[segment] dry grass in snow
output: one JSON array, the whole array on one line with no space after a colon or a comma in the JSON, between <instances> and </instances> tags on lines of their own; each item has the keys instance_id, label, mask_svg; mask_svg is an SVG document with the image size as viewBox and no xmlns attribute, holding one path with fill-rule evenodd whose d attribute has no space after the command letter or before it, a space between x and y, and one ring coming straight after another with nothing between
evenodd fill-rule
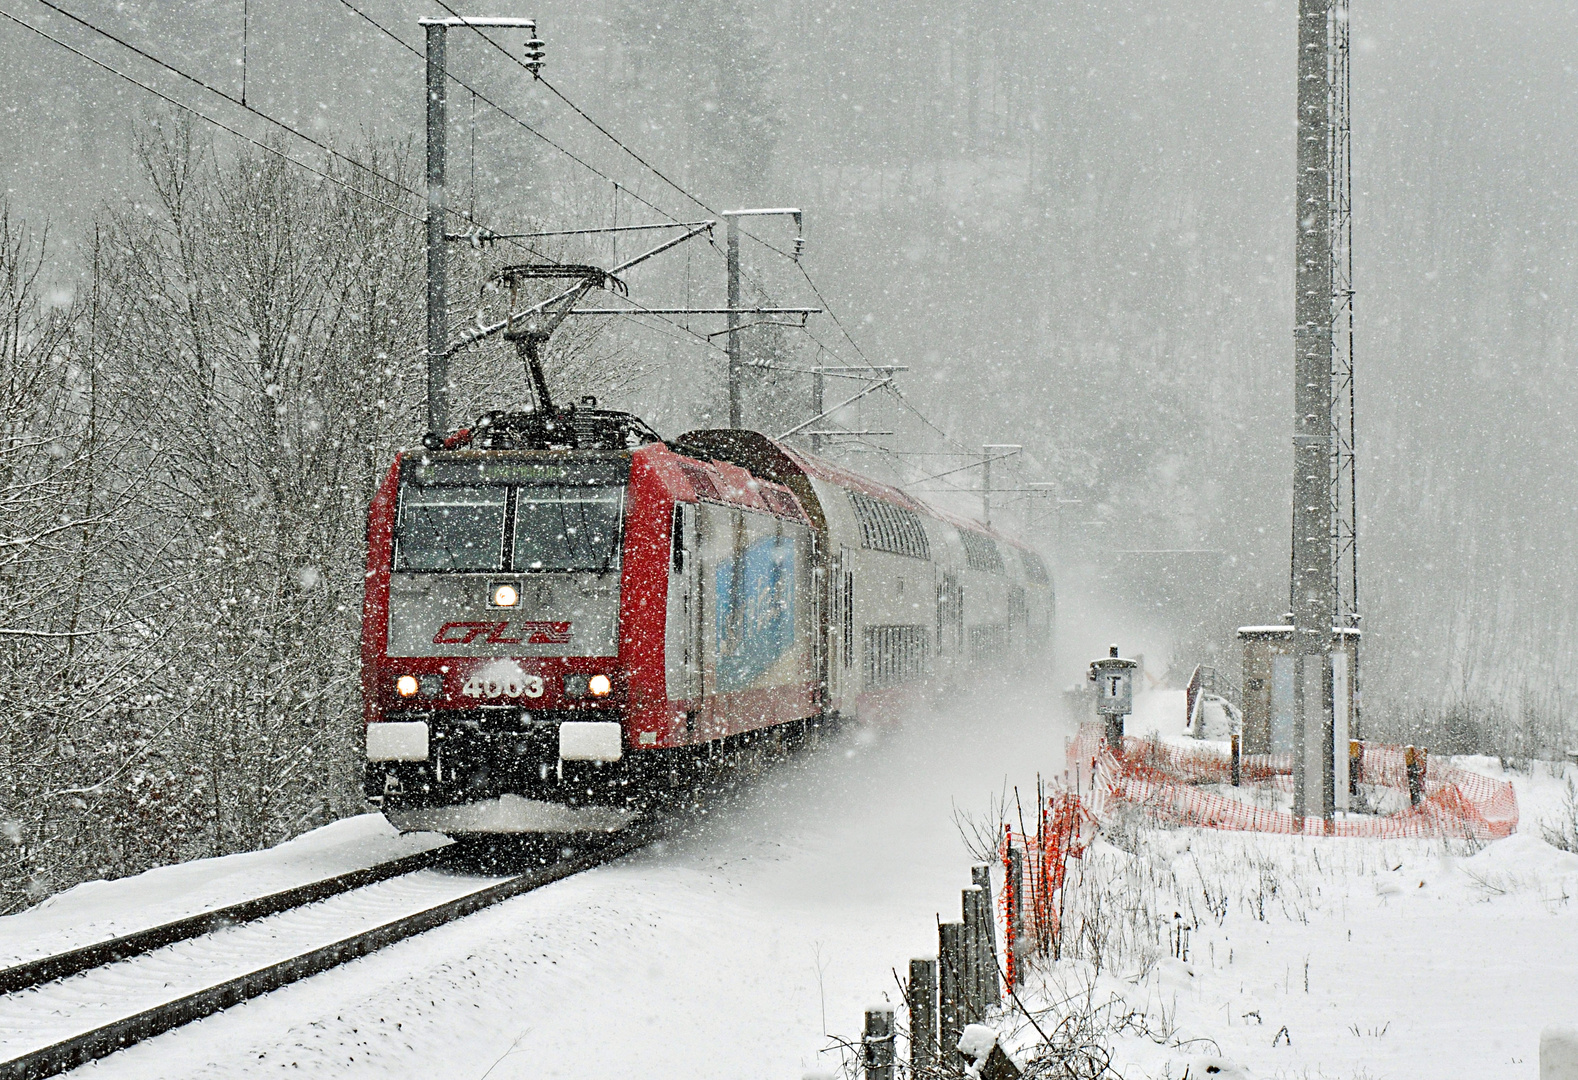
<instances>
[{"instance_id":1,"label":"dry grass in snow","mask_svg":"<svg viewBox=\"0 0 1578 1080\"><path fill-rule=\"evenodd\" d=\"M1071 862L1059 954L1036 968L999 1025L1030 1076L1064 1078L1286 1077L1291 1078L1537 1077L1539 1030L1578 1019L1578 982L1570 973L1578 948L1578 856L1547 843L1574 835L1573 767L1540 765L1507 775L1493 759L1459 759L1461 763L1514 781L1523 810L1522 833L1487 846L1459 840L1421 841L1330 839L1156 828L1138 816L1112 823L1082 860Z\"/></svg>"}]
</instances>

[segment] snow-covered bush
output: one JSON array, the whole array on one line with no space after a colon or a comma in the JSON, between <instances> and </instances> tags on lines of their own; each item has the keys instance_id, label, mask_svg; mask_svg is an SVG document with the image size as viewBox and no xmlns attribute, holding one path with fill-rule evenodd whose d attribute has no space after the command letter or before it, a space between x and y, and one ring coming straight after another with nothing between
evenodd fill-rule
<instances>
[{"instance_id":1,"label":"snow-covered bush","mask_svg":"<svg viewBox=\"0 0 1578 1080\"><path fill-rule=\"evenodd\" d=\"M1545 841L1562 850L1578 854L1578 783L1569 775L1566 780L1563 799L1555 819L1541 822L1540 827Z\"/></svg>"}]
</instances>

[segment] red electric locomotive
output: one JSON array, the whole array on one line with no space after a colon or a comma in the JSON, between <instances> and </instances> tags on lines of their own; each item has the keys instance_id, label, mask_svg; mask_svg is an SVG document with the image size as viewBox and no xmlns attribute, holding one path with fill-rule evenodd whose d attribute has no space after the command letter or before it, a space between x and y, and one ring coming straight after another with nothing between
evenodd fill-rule
<instances>
[{"instance_id":1,"label":"red electric locomotive","mask_svg":"<svg viewBox=\"0 0 1578 1080\"><path fill-rule=\"evenodd\" d=\"M626 824L693 759L772 728L838 718L868 721L894 715L934 680L958 678L972 664L1032 657L1049 647L1054 605L1052 584L1040 556L1020 543L752 431L706 429L664 443L639 418L583 404L551 412L493 413L434 448L401 454L371 503L363 642L367 793L397 827L453 834L606 830Z\"/></svg>"}]
</instances>

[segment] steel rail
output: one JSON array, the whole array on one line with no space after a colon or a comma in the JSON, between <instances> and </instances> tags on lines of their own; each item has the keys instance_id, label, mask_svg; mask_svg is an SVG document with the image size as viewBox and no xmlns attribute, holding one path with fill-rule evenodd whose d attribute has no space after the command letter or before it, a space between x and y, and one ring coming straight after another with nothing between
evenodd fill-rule
<instances>
[{"instance_id":1,"label":"steel rail","mask_svg":"<svg viewBox=\"0 0 1578 1080\"><path fill-rule=\"evenodd\" d=\"M250 922L431 866L448 850L448 845L206 912L0 970L0 994L8 994L47 983L238 924Z\"/></svg>"},{"instance_id":2,"label":"steel rail","mask_svg":"<svg viewBox=\"0 0 1578 1080\"><path fill-rule=\"evenodd\" d=\"M629 854L662 836L665 823L658 818L618 833L597 849L510 878L466 895L317 948L0 1063L0 1080L40 1080L60 1073L363 956L504 901Z\"/></svg>"}]
</instances>

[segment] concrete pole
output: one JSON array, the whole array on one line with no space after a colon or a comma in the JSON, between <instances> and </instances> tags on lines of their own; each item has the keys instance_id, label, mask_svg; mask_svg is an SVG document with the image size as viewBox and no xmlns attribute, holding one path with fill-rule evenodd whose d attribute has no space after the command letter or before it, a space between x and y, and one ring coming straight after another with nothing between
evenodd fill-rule
<instances>
[{"instance_id":1,"label":"concrete pole","mask_svg":"<svg viewBox=\"0 0 1578 1080\"><path fill-rule=\"evenodd\" d=\"M736 429L743 427L742 380L743 376L739 328L740 282L738 217L726 216L727 314L726 318L727 338L729 426Z\"/></svg>"},{"instance_id":2,"label":"concrete pole","mask_svg":"<svg viewBox=\"0 0 1578 1080\"><path fill-rule=\"evenodd\" d=\"M1330 747L1332 727L1330 655L1335 598L1333 594L1330 491L1332 391L1331 256L1330 233L1330 117L1327 67L1331 0L1299 0L1298 46L1295 313L1295 380L1293 445L1292 594L1295 662L1295 815L1329 816L1333 802L1330 789Z\"/></svg>"},{"instance_id":3,"label":"concrete pole","mask_svg":"<svg viewBox=\"0 0 1578 1080\"><path fill-rule=\"evenodd\" d=\"M437 20L426 23L426 200L427 204L426 227L427 293L426 326L427 366L427 431L441 435L447 434L447 345L445 172L446 98L445 72L446 62L446 26Z\"/></svg>"}]
</instances>

